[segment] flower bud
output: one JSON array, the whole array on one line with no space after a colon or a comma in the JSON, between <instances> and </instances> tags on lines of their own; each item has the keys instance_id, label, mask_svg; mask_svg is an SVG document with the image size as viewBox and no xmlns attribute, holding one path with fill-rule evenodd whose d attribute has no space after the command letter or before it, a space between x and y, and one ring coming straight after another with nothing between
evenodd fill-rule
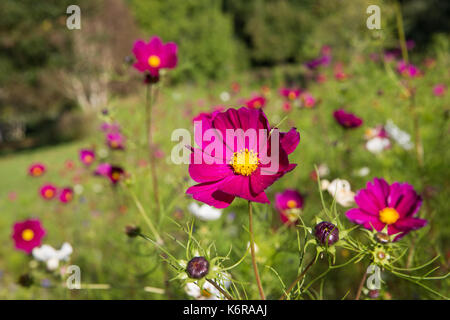
<instances>
[{"instance_id":1,"label":"flower bud","mask_svg":"<svg viewBox=\"0 0 450 320\"><path fill-rule=\"evenodd\" d=\"M126 233L128 237L132 238L137 237L140 233L141 230L140 229L138 226L133 226L129 225L125 227L125 233Z\"/></svg>"},{"instance_id":2,"label":"flower bud","mask_svg":"<svg viewBox=\"0 0 450 320\"><path fill-rule=\"evenodd\" d=\"M375 299L379 297L379 290L370 290L368 294L370 298Z\"/></svg>"},{"instance_id":3,"label":"flower bud","mask_svg":"<svg viewBox=\"0 0 450 320\"><path fill-rule=\"evenodd\" d=\"M316 238L321 245L327 245L325 244L331 245L338 241L339 239L339 231L337 227L333 224L329 222L323 221L321 222L315 226L315 234Z\"/></svg>"},{"instance_id":4,"label":"flower bud","mask_svg":"<svg viewBox=\"0 0 450 320\"><path fill-rule=\"evenodd\" d=\"M30 287L32 285L34 281L33 277L29 274L24 274L20 276L18 280L18 284L24 287Z\"/></svg>"},{"instance_id":5,"label":"flower bud","mask_svg":"<svg viewBox=\"0 0 450 320\"><path fill-rule=\"evenodd\" d=\"M389 242L390 240L389 236L386 233L378 232L375 235L375 239L378 243L385 244Z\"/></svg>"},{"instance_id":6,"label":"flower bud","mask_svg":"<svg viewBox=\"0 0 450 320\"><path fill-rule=\"evenodd\" d=\"M209 270L209 262L203 257L195 257L189 261L187 267L186 271L189 277L195 279L200 279L207 275Z\"/></svg>"}]
</instances>

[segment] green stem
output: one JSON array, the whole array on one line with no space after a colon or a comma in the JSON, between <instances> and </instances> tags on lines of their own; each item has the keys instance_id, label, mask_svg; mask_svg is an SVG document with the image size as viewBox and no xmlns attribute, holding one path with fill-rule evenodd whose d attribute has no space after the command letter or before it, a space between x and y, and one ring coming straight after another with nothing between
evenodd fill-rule
<instances>
[{"instance_id":1,"label":"green stem","mask_svg":"<svg viewBox=\"0 0 450 320\"><path fill-rule=\"evenodd\" d=\"M293 282L290 286L280 298L279 300L285 300L289 294L292 290L297 284L305 275L310 268L315 263L316 259L316 257L314 257L309 263L306 267L298 276Z\"/></svg>"},{"instance_id":2,"label":"green stem","mask_svg":"<svg viewBox=\"0 0 450 320\"><path fill-rule=\"evenodd\" d=\"M154 236L158 244L162 244L164 242L163 241L153 224L146 213L144 208L133 191L129 189L128 189L135 203L138 210L141 214Z\"/></svg>"},{"instance_id":3,"label":"green stem","mask_svg":"<svg viewBox=\"0 0 450 320\"><path fill-rule=\"evenodd\" d=\"M264 293L261 283L261 282L256 261L254 242L253 227L253 219L252 206L251 201L248 201L249 219L249 224L250 242L250 246L252 259L252 263L256 280L260 296L262 300L266 300Z\"/></svg>"}]
</instances>

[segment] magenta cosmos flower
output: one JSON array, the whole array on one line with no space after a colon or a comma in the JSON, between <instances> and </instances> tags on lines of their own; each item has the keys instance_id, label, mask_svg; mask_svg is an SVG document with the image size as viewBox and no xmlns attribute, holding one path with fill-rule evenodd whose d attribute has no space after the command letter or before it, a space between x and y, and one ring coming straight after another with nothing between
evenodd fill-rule
<instances>
[{"instance_id":1,"label":"magenta cosmos flower","mask_svg":"<svg viewBox=\"0 0 450 320\"><path fill-rule=\"evenodd\" d=\"M251 201L263 203L270 203L264 190L286 173L294 169L297 164L290 164L287 156L295 150L300 140L300 136L294 127L287 133L274 132L270 135L271 128L265 115L261 109L251 109L243 107L237 110L231 108L224 112L218 112L209 117L205 116L195 125L195 141L201 148L192 148L191 161L189 168L189 173L192 179L199 183L189 188L186 193L191 195L197 200L218 208L224 208L229 206L236 196ZM215 136L212 143L203 138L206 132L214 132ZM210 147L214 144L217 148L212 152ZM276 146L272 151L272 143Z\"/></svg>"},{"instance_id":2,"label":"magenta cosmos flower","mask_svg":"<svg viewBox=\"0 0 450 320\"><path fill-rule=\"evenodd\" d=\"M34 248L40 246L42 238L45 236L46 232L41 223L38 219L29 219L24 221L15 223L13 227L12 239L14 240L16 249L24 251L27 253L31 253Z\"/></svg>"},{"instance_id":3,"label":"magenta cosmos flower","mask_svg":"<svg viewBox=\"0 0 450 320\"><path fill-rule=\"evenodd\" d=\"M446 88L444 84L438 84L433 87L433 93L434 95L439 97L444 95L445 93Z\"/></svg>"},{"instance_id":4,"label":"magenta cosmos flower","mask_svg":"<svg viewBox=\"0 0 450 320\"><path fill-rule=\"evenodd\" d=\"M300 95L301 102L302 100L302 105L307 108L312 108L314 107L316 103L316 99L310 93L306 92L305 92Z\"/></svg>"},{"instance_id":5,"label":"magenta cosmos flower","mask_svg":"<svg viewBox=\"0 0 450 320\"><path fill-rule=\"evenodd\" d=\"M412 64L408 64L403 61L399 61L397 65L397 71L404 76L407 77L413 78L421 76L421 72L420 71L417 67Z\"/></svg>"},{"instance_id":6,"label":"magenta cosmos flower","mask_svg":"<svg viewBox=\"0 0 450 320\"><path fill-rule=\"evenodd\" d=\"M304 201L302 196L297 190L291 189L287 189L281 193L275 193L275 207L279 214L281 219L284 224L291 224L296 222L303 206Z\"/></svg>"},{"instance_id":7,"label":"magenta cosmos flower","mask_svg":"<svg viewBox=\"0 0 450 320\"><path fill-rule=\"evenodd\" d=\"M73 197L73 189L69 187L68 187L61 189L59 196L59 200L63 203L68 203L72 201Z\"/></svg>"},{"instance_id":8,"label":"magenta cosmos flower","mask_svg":"<svg viewBox=\"0 0 450 320\"><path fill-rule=\"evenodd\" d=\"M44 164L40 163L34 163L28 168L28 172L30 176L34 177L38 177L42 175L46 172L46 168Z\"/></svg>"},{"instance_id":9,"label":"magenta cosmos flower","mask_svg":"<svg viewBox=\"0 0 450 320\"><path fill-rule=\"evenodd\" d=\"M255 109L259 109L264 107L266 103L266 98L262 96L256 96L246 101L245 104L248 108Z\"/></svg>"},{"instance_id":10,"label":"magenta cosmos flower","mask_svg":"<svg viewBox=\"0 0 450 320\"><path fill-rule=\"evenodd\" d=\"M363 121L362 119L351 113L347 113L345 110L341 109L334 111L333 115L335 119L343 128L347 129L352 128L356 128L362 125Z\"/></svg>"},{"instance_id":11,"label":"magenta cosmos flower","mask_svg":"<svg viewBox=\"0 0 450 320\"><path fill-rule=\"evenodd\" d=\"M298 89L282 88L280 90L280 95L290 100L294 100L298 98L300 95L302 91L303 90Z\"/></svg>"},{"instance_id":12,"label":"magenta cosmos flower","mask_svg":"<svg viewBox=\"0 0 450 320\"><path fill-rule=\"evenodd\" d=\"M170 42L163 44L160 38L154 35L147 44L142 40L138 40L135 42L132 50L137 60L134 66L138 71L142 72L149 71L152 76L157 77L160 69L168 68L171 69L177 66L177 51L178 49L176 43Z\"/></svg>"},{"instance_id":13,"label":"magenta cosmos flower","mask_svg":"<svg viewBox=\"0 0 450 320\"><path fill-rule=\"evenodd\" d=\"M114 150L119 150L124 149L124 143L125 139L123 135L121 133L117 132L111 132L106 135L106 142L109 147Z\"/></svg>"},{"instance_id":14,"label":"magenta cosmos flower","mask_svg":"<svg viewBox=\"0 0 450 320\"><path fill-rule=\"evenodd\" d=\"M57 187L51 184L44 184L40 189L40 194L42 198L46 200L50 200L54 198L56 196L57 192Z\"/></svg>"},{"instance_id":15,"label":"magenta cosmos flower","mask_svg":"<svg viewBox=\"0 0 450 320\"><path fill-rule=\"evenodd\" d=\"M112 165L107 163L103 163L98 165L94 173L95 175L99 175L108 178L113 185L115 185L120 181L123 176L125 172L124 171L121 167Z\"/></svg>"},{"instance_id":16,"label":"magenta cosmos flower","mask_svg":"<svg viewBox=\"0 0 450 320\"><path fill-rule=\"evenodd\" d=\"M94 150L86 149L81 149L79 153L80 160L84 165L89 166L92 164L95 159L95 154Z\"/></svg>"},{"instance_id":17,"label":"magenta cosmos flower","mask_svg":"<svg viewBox=\"0 0 450 320\"><path fill-rule=\"evenodd\" d=\"M400 234L393 240L396 241L411 231L424 227L427 223L427 220L415 218L422 203L422 198L418 195L410 184L395 182L390 185L383 179L375 178L372 182L368 182L366 188L359 191L355 197L355 201L359 208L353 208L346 212L346 216L353 222L361 225L365 228L370 230L375 229L380 232L386 225L389 235Z\"/></svg>"}]
</instances>

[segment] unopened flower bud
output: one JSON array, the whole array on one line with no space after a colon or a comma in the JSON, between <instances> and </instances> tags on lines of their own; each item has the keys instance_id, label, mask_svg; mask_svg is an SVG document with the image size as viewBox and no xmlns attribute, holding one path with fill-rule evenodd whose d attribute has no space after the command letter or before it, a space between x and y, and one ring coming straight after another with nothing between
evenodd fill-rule
<instances>
[{"instance_id":1,"label":"unopened flower bud","mask_svg":"<svg viewBox=\"0 0 450 320\"><path fill-rule=\"evenodd\" d=\"M315 226L315 234L316 238L321 245L325 245L328 244L329 246L333 244L339 240L339 231L337 227L333 224L329 222L323 221L321 222Z\"/></svg>"},{"instance_id":2,"label":"unopened flower bud","mask_svg":"<svg viewBox=\"0 0 450 320\"><path fill-rule=\"evenodd\" d=\"M189 277L192 278L196 279L200 279L207 275L209 270L209 262L203 257L195 257L189 261L187 267L186 271Z\"/></svg>"},{"instance_id":3,"label":"unopened flower bud","mask_svg":"<svg viewBox=\"0 0 450 320\"><path fill-rule=\"evenodd\" d=\"M141 231L139 227L137 226L133 226L129 225L125 227L125 233L126 233L128 237L132 238L137 237L140 233Z\"/></svg>"},{"instance_id":4,"label":"unopened flower bud","mask_svg":"<svg viewBox=\"0 0 450 320\"><path fill-rule=\"evenodd\" d=\"M375 240L380 243L383 244L385 244L389 242L390 240L389 236L387 234L380 232L379 232L375 234Z\"/></svg>"},{"instance_id":5,"label":"unopened flower bud","mask_svg":"<svg viewBox=\"0 0 450 320\"><path fill-rule=\"evenodd\" d=\"M34 281L33 277L29 274L24 274L20 276L18 280L18 284L24 287L30 287L32 285Z\"/></svg>"},{"instance_id":6,"label":"unopened flower bud","mask_svg":"<svg viewBox=\"0 0 450 320\"><path fill-rule=\"evenodd\" d=\"M370 290L368 294L370 298L375 299L379 297L379 290Z\"/></svg>"}]
</instances>

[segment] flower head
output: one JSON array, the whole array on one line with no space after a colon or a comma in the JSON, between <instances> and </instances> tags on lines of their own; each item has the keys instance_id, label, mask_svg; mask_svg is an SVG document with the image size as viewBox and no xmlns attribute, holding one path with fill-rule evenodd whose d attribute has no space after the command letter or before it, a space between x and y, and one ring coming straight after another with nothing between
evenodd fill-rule
<instances>
[{"instance_id":1,"label":"flower head","mask_svg":"<svg viewBox=\"0 0 450 320\"><path fill-rule=\"evenodd\" d=\"M80 160L84 165L89 166L94 162L95 158L95 154L94 150L86 149L81 149L79 153Z\"/></svg>"},{"instance_id":2,"label":"flower head","mask_svg":"<svg viewBox=\"0 0 450 320\"><path fill-rule=\"evenodd\" d=\"M34 248L41 245L41 239L45 236L46 232L41 223L38 219L29 219L24 221L18 222L13 225L13 229L12 238L14 240L16 249L24 251L27 253L31 253Z\"/></svg>"},{"instance_id":3,"label":"flower head","mask_svg":"<svg viewBox=\"0 0 450 320\"><path fill-rule=\"evenodd\" d=\"M427 223L425 219L420 219L415 217L420 208L422 201L421 197L416 193L412 186L406 183L393 182L390 186L384 179L376 178L372 181L367 183L366 188L359 191L355 197L355 201L358 207L347 211L346 214L350 221L361 225L365 228L371 230L381 231L387 226L388 235L392 235L397 234L394 241L399 239L411 231L424 227Z\"/></svg>"},{"instance_id":4,"label":"flower head","mask_svg":"<svg viewBox=\"0 0 450 320\"><path fill-rule=\"evenodd\" d=\"M326 221L321 221L323 222L318 223L315 227L314 233L316 238L320 245L325 245L330 246L335 243L339 240L339 231L336 225Z\"/></svg>"},{"instance_id":5,"label":"flower head","mask_svg":"<svg viewBox=\"0 0 450 320\"><path fill-rule=\"evenodd\" d=\"M255 109L259 109L264 107L266 103L266 98L265 98L262 96L256 96L246 101L245 104L248 108Z\"/></svg>"},{"instance_id":6,"label":"flower head","mask_svg":"<svg viewBox=\"0 0 450 320\"><path fill-rule=\"evenodd\" d=\"M279 94L289 100L293 100L297 99L300 95L302 91L303 90L297 89L285 88L281 88L279 92L281 93Z\"/></svg>"},{"instance_id":7,"label":"flower head","mask_svg":"<svg viewBox=\"0 0 450 320\"><path fill-rule=\"evenodd\" d=\"M42 175L46 172L46 168L44 164L40 163L34 163L28 168L28 172L30 176L34 177L38 177Z\"/></svg>"},{"instance_id":8,"label":"flower head","mask_svg":"<svg viewBox=\"0 0 450 320\"><path fill-rule=\"evenodd\" d=\"M286 224L290 224L295 223L298 219L300 214L303 207L304 201L302 196L297 190L291 189L287 189L281 193L275 193L275 206L280 215L282 222Z\"/></svg>"},{"instance_id":9,"label":"flower head","mask_svg":"<svg viewBox=\"0 0 450 320\"><path fill-rule=\"evenodd\" d=\"M413 78L421 76L421 72L417 67L412 64L408 64L403 61L399 61L397 65L397 69L398 73L399 73L405 77Z\"/></svg>"},{"instance_id":10,"label":"flower head","mask_svg":"<svg viewBox=\"0 0 450 320\"><path fill-rule=\"evenodd\" d=\"M362 119L351 113L349 113L342 109L341 109L334 111L333 115L336 121L345 129L356 128L362 125L363 121Z\"/></svg>"},{"instance_id":11,"label":"flower head","mask_svg":"<svg viewBox=\"0 0 450 320\"><path fill-rule=\"evenodd\" d=\"M186 271L189 277L193 279L200 279L204 277L208 274L209 270L209 263L205 257L194 257L188 262L187 266Z\"/></svg>"},{"instance_id":12,"label":"flower head","mask_svg":"<svg viewBox=\"0 0 450 320\"><path fill-rule=\"evenodd\" d=\"M300 99L302 103L303 106L307 108L312 108L314 107L316 103L316 99L309 93L307 92L305 92L300 95Z\"/></svg>"},{"instance_id":13,"label":"flower head","mask_svg":"<svg viewBox=\"0 0 450 320\"><path fill-rule=\"evenodd\" d=\"M59 196L59 200L63 203L68 203L72 201L74 193L73 189L69 187L64 187L60 192Z\"/></svg>"},{"instance_id":14,"label":"flower head","mask_svg":"<svg viewBox=\"0 0 450 320\"><path fill-rule=\"evenodd\" d=\"M331 196L335 198L336 202L345 207L349 207L354 203L354 199L355 193L351 191L350 183L346 180L342 179L334 179L331 183L325 179L321 181L321 186L322 190L327 190Z\"/></svg>"},{"instance_id":15,"label":"flower head","mask_svg":"<svg viewBox=\"0 0 450 320\"><path fill-rule=\"evenodd\" d=\"M294 169L296 165L289 163L288 155L295 150L300 140L300 136L294 127L288 133L280 133L276 128L272 132L264 112L260 109L243 108L237 110L231 108L224 112L218 112L210 118L205 116L195 126L195 140L201 148L192 148L191 161L189 168L189 173L192 179L199 183L189 188L186 193L192 195L194 199L218 208L225 208L233 201L236 196L255 202L266 203L270 202L264 191L278 179L288 172ZM211 133L216 137L212 140L204 139L204 133Z\"/></svg>"},{"instance_id":16,"label":"flower head","mask_svg":"<svg viewBox=\"0 0 450 320\"><path fill-rule=\"evenodd\" d=\"M40 194L43 199L48 200L54 199L57 193L57 187L52 184L44 184L40 189Z\"/></svg>"},{"instance_id":17,"label":"flower head","mask_svg":"<svg viewBox=\"0 0 450 320\"><path fill-rule=\"evenodd\" d=\"M58 268L60 261L65 261L69 260L69 258L73 251L72 247L69 243L65 242L59 250L54 249L52 246L45 244L39 247L35 247L32 251L32 254L35 259L39 261L45 262L48 270L54 270Z\"/></svg>"},{"instance_id":18,"label":"flower head","mask_svg":"<svg viewBox=\"0 0 450 320\"><path fill-rule=\"evenodd\" d=\"M433 94L438 97L443 96L445 94L446 88L444 84L438 84L433 87Z\"/></svg>"},{"instance_id":19,"label":"flower head","mask_svg":"<svg viewBox=\"0 0 450 320\"><path fill-rule=\"evenodd\" d=\"M125 139L121 133L117 132L111 132L106 135L106 142L109 147L114 150L119 150L124 149L124 141Z\"/></svg>"},{"instance_id":20,"label":"flower head","mask_svg":"<svg viewBox=\"0 0 450 320\"><path fill-rule=\"evenodd\" d=\"M138 71L143 72L148 71L153 76L159 76L159 69L171 69L176 67L178 58L177 55L178 48L175 43L171 42L164 44L159 37L153 36L148 43L142 40L138 40L135 42L132 50L136 58L137 62L133 65Z\"/></svg>"},{"instance_id":21,"label":"flower head","mask_svg":"<svg viewBox=\"0 0 450 320\"><path fill-rule=\"evenodd\" d=\"M204 204L200 207L196 202L192 202L188 207L188 210L196 217L201 220L207 221L211 221L219 219L222 215L222 210L218 209L215 208L208 205Z\"/></svg>"}]
</instances>

